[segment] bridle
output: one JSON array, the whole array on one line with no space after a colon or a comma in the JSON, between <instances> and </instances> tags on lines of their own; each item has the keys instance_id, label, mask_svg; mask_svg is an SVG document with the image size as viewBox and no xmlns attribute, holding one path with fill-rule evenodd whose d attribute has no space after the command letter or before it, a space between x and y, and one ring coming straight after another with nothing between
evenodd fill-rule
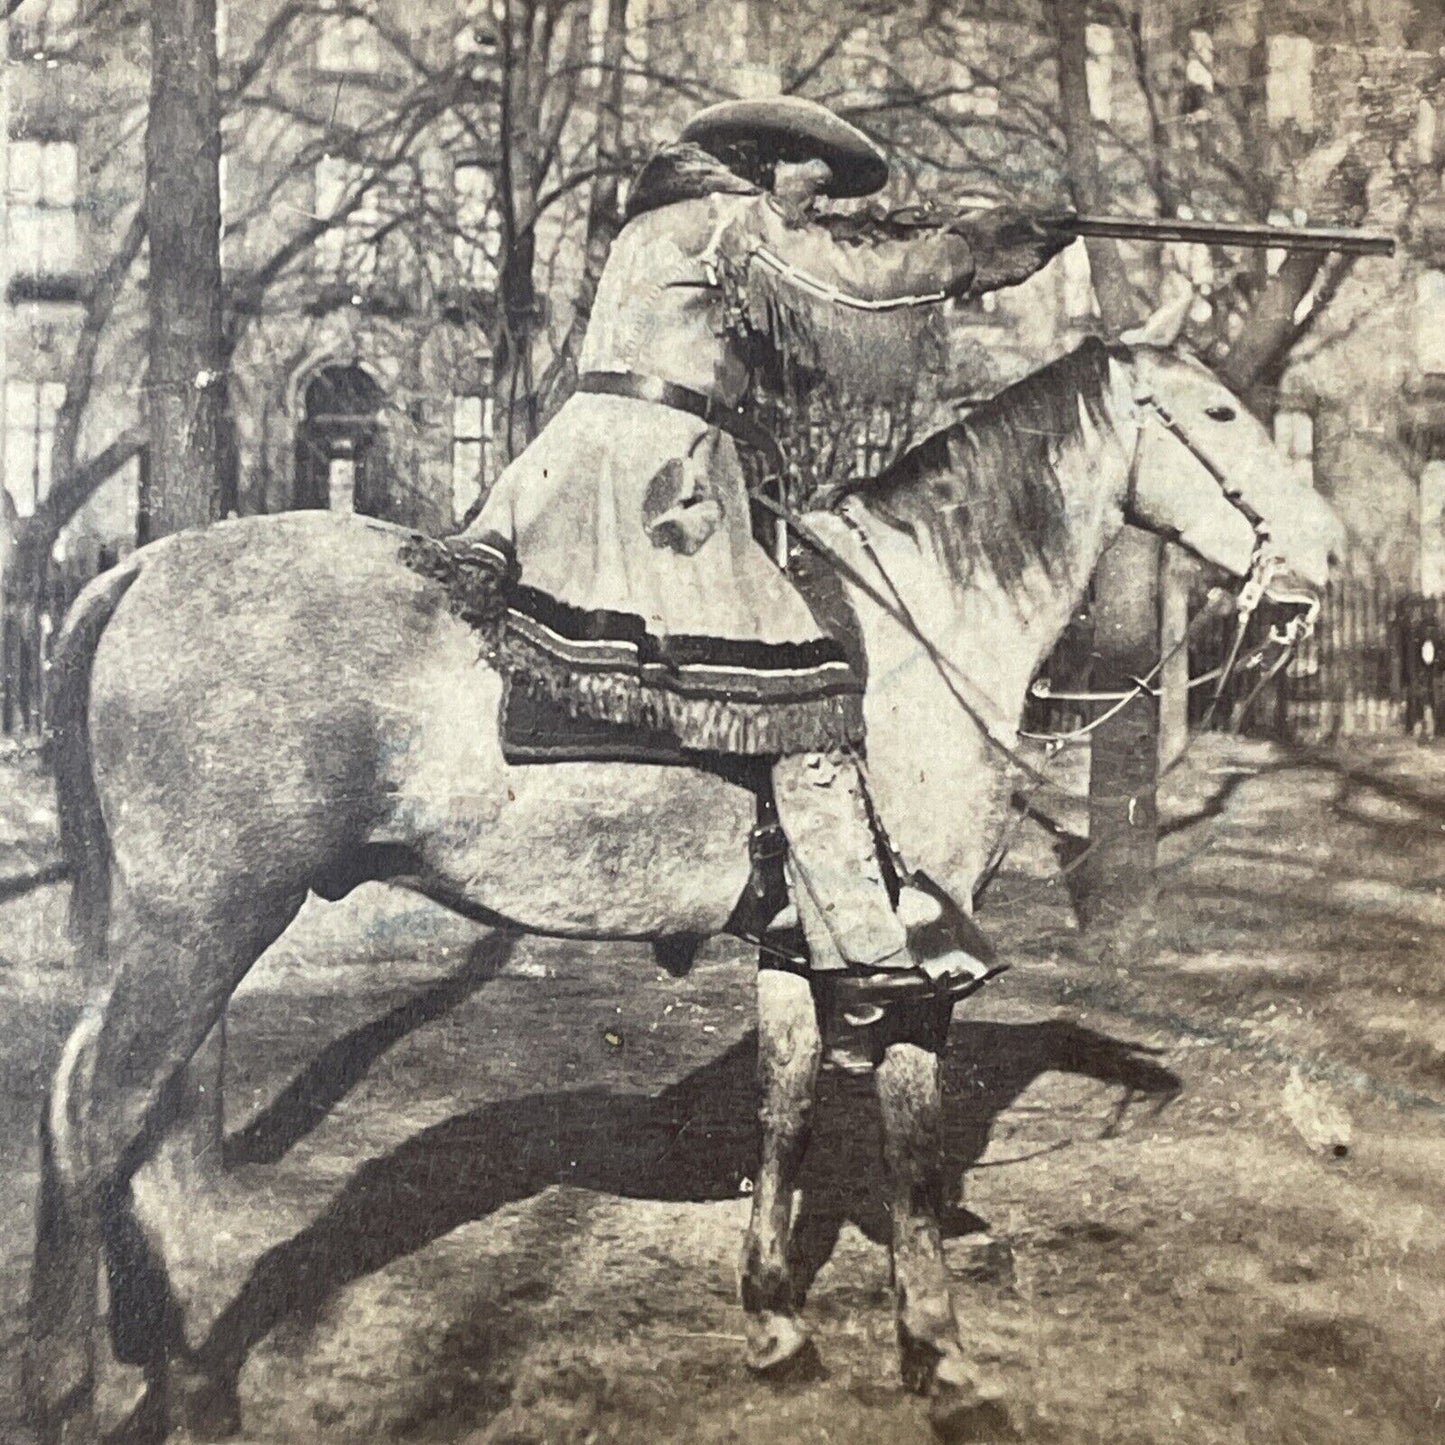
<instances>
[{"instance_id":1,"label":"bridle","mask_svg":"<svg viewBox=\"0 0 1445 1445\"><path fill-rule=\"evenodd\" d=\"M1283 562L1271 545L1267 523L1208 454L1153 394L1136 397L1136 406L1149 408L1165 429L1199 461L1229 503L1249 521L1256 538L1248 572L1236 600L1237 625L1228 665L1220 671L1206 722L1211 721L1239 661L1239 652L1251 618L1265 598L1302 609L1282 628L1272 629L1268 642L1281 646L1281 654L1251 694L1248 703L1285 666L1297 646L1312 632L1319 610L1319 600L1311 593L1284 590L1275 584ZM835 512L855 536L861 550L887 587L887 595L832 548L794 509L767 494L766 485L778 478L769 477L750 491L755 501L794 531L807 546L897 621L922 647L960 707L996 751L1037 786L1049 782L1045 775L996 732L974 703L959 689L953 673L972 683L954 662L928 637L897 588L866 532L844 506ZM1104 721L1139 696L1151 692L1154 679L1192 638L1195 626L1208 617L1208 607L1195 617L1183 636L1128 693L1086 695L1089 700L1111 701L1117 705L1082 729L1066 736L1028 735L1053 747L1085 738ZM1139 426L1128 468L1128 491L1123 509L1126 521L1143 517L1135 502L1143 431ZM1149 530L1162 531L1152 522Z\"/></svg>"},{"instance_id":2,"label":"bridle","mask_svg":"<svg viewBox=\"0 0 1445 1445\"><path fill-rule=\"evenodd\" d=\"M1249 523L1256 537L1246 577L1235 600L1236 627L1226 659L1220 670L1203 727L1208 729L1239 663L1240 650L1251 619L1264 599L1298 609L1285 624L1273 626L1256 659L1272 644L1282 650L1247 697L1241 713L1246 712L1261 690L1285 667L1296 649L1312 634L1321 607L1317 594L1278 584L1284 561L1273 547L1267 522L1247 501L1240 490L1153 393L1136 397L1136 406L1147 407L1159 424L1196 459L1219 488L1222 495ZM1138 516L1137 483L1142 436L1142 426L1131 463L1125 510L1126 521ZM1162 670L1167 658L1159 662L1153 675Z\"/></svg>"},{"instance_id":3,"label":"bridle","mask_svg":"<svg viewBox=\"0 0 1445 1445\"><path fill-rule=\"evenodd\" d=\"M1148 393L1135 398L1135 406L1148 408L1166 431L1190 452L1212 478L1224 496L1248 521L1258 537L1268 537L1268 530L1264 518L1245 500L1241 491L1236 487L1208 453L1204 451L1154 394ZM1126 521L1138 515L1137 500L1138 467L1142 436L1142 427L1130 465L1128 494L1125 505Z\"/></svg>"},{"instance_id":4,"label":"bridle","mask_svg":"<svg viewBox=\"0 0 1445 1445\"><path fill-rule=\"evenodd\" d=\"M1320 603L1314 594L1281 589L1275 584L1283 562L1271 545L1267 524L1218 466L1153 394L1136 398L1137 406L1147 406L1167 431L1197 459L1225 497L1249 522L1256 536L1248 572L1233 605L1238 620L1227 665L1220 670L1204 727L1211 722L1233 673L1240 667L1239 654L1250 621L1264 598L1302 608L1283 628L1273 628L1267 643L1281 645L1280 655L1251 692L1244 710L1287 663L1298 645L1312 633ZM988 743L1012 768L1032 781L1031 795L1053 780L996 732L982 712L960 688L954 672L971 685L971 680L929 637L917 621L877 553L868 534L844 506L835 513L847 525L887 590L887 595L820 536L796 510L767 494L767 484L780 478L769 477L749 492L755 501L796 534L813 551L903 627L920 644L957 703ZM1180 639L1128 693L1086 694L1087 698L1116 704L1085 727L1067 735L1026 735L1046 745L1044 765L1065 745L1088 737L1098 726L1140 696L1154 691L1153 683L1166 666L1192 639L1196 628L1212 614L1208 603L1194 618ZM1128 491L1123 512L1126 521L1143 516L1135 505L1143 429L1138 427L1128 472ZM1007 837L1000 840L974 888L976 900L997 872L1010 845ZM864 759L857 758L867 794L873 792ZM1019 811L1019 820L1028 813L1027 802ZM1082 856L1069 865L1068 871L1083 861Z\"/></svg>"},{"instance_id":5,"label":"bridle","mask_svg":"<svg viewBox=\"0 0 1445 1445\"><path fill-rule=\"evenodd\" d=\"M1208 730L1236 672L1260 666L1272 646L1281 650L1259 679L1238 711L1242 718L1264 688L1285 668L1294 652L1312 633L1321 607L1316 594L1279 585L1283 562L1273 547L1267 522L1201 445L1152 392L1134 398L1136 408L1147 408L1153 419L1195 458L1227 500L1249 523L1256 538L1245 578L1233 602L1237 624L1223 665L1189 683L1191 688L1213 680L1216 684L1200 730ZM1052 748L1081 742L1142 694L1158 692L1154 684L1169 662L1192 642L1197 629L1217 613L1217 591L1191 621L1184 634L1132 688L1124 691L1055 693L1045 684L1034 683L1030 694L1036 698L1112 704L1097 718L1067 733L1027 733L1021 735ZM1241 649L1251 621L1264 600L1298 609L1283 625L1275 624L1264 642L1241 660ZM1124 514L1125 521L1178 540L1180 535L1146 519L1136 500L1143 430L1141 425L1130 462Z\"/></svg>"},{"instance_id":6,"label":"bridle","mask_svg":"<svg viewBox=\"0 0 1445 1445\"><path fill-rule=\"evenodd\" d=\"M1311 635L1321 607L1316 594L1277 585L1283 563L1271 541L1267 522L1245 499L1223 471L1153 394L1136 397L1136 406L1148 408L1163 427L1199 462L1230 504L1249 522L1256 537L1245 579L1232 603L1237 620L1225 662L1214 672L1188 682L1189 688L1214 679L1215 685L1206 715L1183 749L1161 772L1161 777L1181 765L1197 737L1211 726L1233 676L1240 671L1262 665L1270 646L1279 646L1278 656L1265 668L1235 714L1241 722L1261 692L1286 666L1300 644ZM1045 765L1067 746L1087 740L1094 731L1141 696L1159 694L1155 684L1167 665L1190 645L1200 627L1211 619L1228 594L1216 588L1188 625L1180 638L1131 689L1123 692L1054 694L1033 684L1031 695L1112 704L1090 722L1065 734L1020 733L1045 746ZM1034 799L1041 785L1042 774L1034 769L1032 786L1024 797L1014 796L1015 826L996 843L975 887L975 902L997 874L1009 850L1012 834L1026 817L1035 816ZM1283 626L1273 625L1267 638L1241 661L1241 649L1251 621L1264 599L1300 609ZM1143 429L1140 425L1130 463L1124 520L1137 523L1143 521L1136 499ZM1061 871L1066 874L1081 866L1095 845L1091 843Z\"/></svg>"}]
</instances>

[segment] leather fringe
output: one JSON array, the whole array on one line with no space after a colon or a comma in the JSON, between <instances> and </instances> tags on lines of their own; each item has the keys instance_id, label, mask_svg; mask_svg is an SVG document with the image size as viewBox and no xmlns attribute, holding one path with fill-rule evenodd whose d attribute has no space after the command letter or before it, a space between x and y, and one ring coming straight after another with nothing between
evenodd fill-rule
<instances>
[{"instance_id":1,"label":"leather fringe","mask_svg":"<svg viewBox=\"0 0 1445 1445\"><path fill-rule=\"evenodd\" d=\"M440 584L446 589L451 613L477 630L483 644L483 656L494 662L501 647L508 607L507 596L520 574L511 547L504 539L485 537L470 541L454 538L439 539L414 532L401 546L398 559L411 570Z\"/></svg>"},{"instance_id":2,"label":"leather fringe","mask_svg":"<svg viewBox=\"0 0 1445 1445\"><path fill-rule=\"evenodd\" d=\"M752 260L751 264L719 266L719 279L731 314L741 318L747 330L763 339L785 378L798 374L827 377L828 387L864 403L894 402L916 384L919 372L942 373L948 367L949 345L941 304L920 304L884 310L856 309L813 294L781 272Z\"/></svg>"}]
</instances>

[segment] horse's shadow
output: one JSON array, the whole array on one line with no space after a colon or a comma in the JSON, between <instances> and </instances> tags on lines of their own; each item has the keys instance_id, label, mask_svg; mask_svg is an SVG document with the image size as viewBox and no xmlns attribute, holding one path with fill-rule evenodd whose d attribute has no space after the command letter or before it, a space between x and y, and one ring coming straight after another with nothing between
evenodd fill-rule
<instances>
[{"instance_id":1,"label":"horse's shadow","mask_svg":"<svg viewBox=\"0 0 1445 1445\"><path fill-rule=\"evenodd\" d=\"M532 1095L492 1103L422 1131L385 1156L366 1161L313 1223L265 1253L191 1358L225 1410L234 1417L238 1376L252 1348L280 1325L314 1320L345 1286L477 1219L559 1184L617 1197L672 1202L736 1200L758 1158L755 1034L653 1097L598 1088ZM963 1175L984 1155L995 1121L1037 1077L1051 1070L1079 1074L1123 1089L1119 1113L1137 1096L1173 1096L1182 1082L1138 1046L1064 1021L1017 1024L956 1021L946 1066L945 1199L959 1199ZM875 1242L888 1239L877 1109L871 1090L825 1076L812 1146L801 1179L804 1203L796 1232L797 1272L804 1291L834 1250L840 1228L850 1220ZM481 980L466 974L436 985L407 1004L339 1041L289 1085L265 1114L231 1139L230 1161L273 1161L316 1124L318 1103L339 1099L400 1033L456 1004ZM959 1235L983 1223L958 1207L944 1221L945 1233Z\"/></svg>"}]
</instances>

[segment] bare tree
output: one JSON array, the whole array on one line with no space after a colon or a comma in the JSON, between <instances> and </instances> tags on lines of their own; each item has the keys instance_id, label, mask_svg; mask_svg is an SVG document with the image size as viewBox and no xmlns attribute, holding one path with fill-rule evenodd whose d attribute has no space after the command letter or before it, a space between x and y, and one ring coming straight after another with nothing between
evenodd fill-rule
<instances>
[{"instance_id":1,"label":"bare tree","mask_svg":"<svg viewBox=\"0 0 1445 1445\"><path fill-rule=\"evenodd\" d=\"M217 73L215 0L151 0L151 89L146 144L145 218L149 241L149 357L146 412L149 438L148 517L152 536L214 520L222 511L221 456L224 398L222 281L220 255L220 102Z\"/></svg>"}]
</instances>

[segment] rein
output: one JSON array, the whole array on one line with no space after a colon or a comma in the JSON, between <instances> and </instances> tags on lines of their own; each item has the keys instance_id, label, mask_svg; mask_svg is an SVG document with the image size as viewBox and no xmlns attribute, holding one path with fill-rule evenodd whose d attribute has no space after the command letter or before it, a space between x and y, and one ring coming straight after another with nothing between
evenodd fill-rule
<instances>
[{"instance_id":1,"label":"rein","mask_svg":"<svg viewBox=\"0 0 1445 1445\"><path fill-rule=\"evenodd\" d=\"M1280 657L1250 693L1246 707L1280 671L1299 644L1312 633L1320 603L1312 594L1278 590L1272 584L1281 560L1270 551L1267 521L1244 498L1240 490L1152 393L1137 399L1138 406L1148 406L1163 426L1201 464L1228 502L1249 522L1257 537L1247 575L1236 600L1238 620L1228 659L1218 675L1205 726L1209 724L1239 663L1239 652L1250 620L1265 597L1281 603L1298 605L1303 610L1283 628L1272 629L1270 640L1248 658L1244 666L1256 665L1270 642L1284 647ZM893 618L921 645L960 707L1007 762L1033 780L1035 787L1048 784L1047 776L994 731L978 708L964 695L952 674L973 687L969 676L924 633L876 551L869 536L852 515L841 507L837 514L849 528L892 595L887 598L848 561L836 553L794 509L765 493L768 478L751 493L757 502L800 537L819 556ZM1192 640L1196 629L1212 612L1208 603L1191 621L1184 634L1127 693L1099 697L1115 704L1102 715L1069 734L1018 734L1046 744L1052 752L1069 743L1082 741L1137 698L1155 692L1152 685L1167 664ZM1126 514L1138 515L1135 507L1141 426L1130 462Z\"/></svg>"},{"instance_id":2,"label":"rein","mask_svg":"<svg viewBox=\"0 0 1445 1445\"><path fill-rule=\"evenodd\" d=\"M1247 697L1244 711L1286 664L1296 647L1312 633L1319 611L1319 599L1312 594L1278 589L1273 584L1282 561L1270 548L1270 532L1265 518L1247 502L1241 491L1153 393L1136 398L1136 405L1149 408L1162 427L1194 457L1220 489L1221 494L1250 524L1256 539L1247 574L1236 601L1237 625L1226 660L1215 676L1216 684L1202 727L1208 730L1229 683L1240 666L1239 655L1250 621L1264 598L1303 609L1282 628L1272 628L1270 638L1252 653L1243 666L1257 666L1269 644L1281 645L1283 652ZM1154 691L1151 685L1176 654L1192 640L1196 626L1210 614L1208 604L1191 621L1183 636L1130 691L1120 694L1105 694L1089 700L1110 701L1115 705L1086 725L1068 734L1024 734L1034 739L1058 745L1081 741L1138 697ZM1139 516L1136 500L1141 429L1131 462L1125 516ZM1207 677L1190 681L1191 687L1207 681Z\"/></svg>"},{"instance_id":3,"label":"rein","mask_svg":"<svg viewBox=\"0 0 1445 1445\"><path fill-rule=\"evenodd\" d=\"M986 740L1012 764L1037 781L1047 781L1043 774L997 734L978 708L962 693L952 674L956 673L972 686L971 681L958 665L934 644L915 619L865 533L844 510L837 513L858 538L864 551L887 584L891 597L885 595L849 561L833 549L806 521L803 515L775 499L759 487L749 492L753 499L791 529L845 580L856 587L890 617L904 627L923 649L944 681L960 708L980 730Z\"/></svg>"},{"instance_id":4,"label":"rein","mask_svg":"<svg viewBox=\"0 0 1445 1445\"><path fill-rule=\"evenodd\" d=\"M1280 655L1251 690L1241 711L1241 718L1265 686L1277 676L1315 625L1320 605L1314 594L1276 589L1272 583L1282 561L1271 549L1268 525L1227 476L1153 394L1138 398L1139 406L1148 406L1163 427L1199 462L1227 500L1249 523L1257 537L1246 576L1235 601L1237 624L1227 661L1219 671L1204 728L1211 722L1235 671L1259 664L1268 645L1280 645ZM837 511L892 594L888 598L833 548L795 510L765 492L770 477L750 492L756 501L900 625L919 643L960 707L991 747L1033 783L1021 807L1015 802L1018 822L1028 814L1033 795L1052 782L1044 770L1023 757L1016 747L998 736L982 713L962 691L953 673L972 688L973 680L926 635L884 565L865 530L844 508ZM1017 734L1046 744L1045 767L1065 745L1082 741L1139 697L1157 692L1153 685L1168 663L1192 642L1196 629L1214 613L1214 603L1206 603L1190 622L1183 635L1128 692L1101 698L1115 704L1099 717L1069 734ZM1265 597L1303 609L1282 628L1272 628L1270 637L1241 664L1238 656L1250 621ZM975 888L975 901L996 874L1012 841L1007 834L993 852ZM1138 515L1135 504L1142 425L1130 461L1125 514ZM1063 871L1070 872L1081 864L1091 850L1090 846ZM1180 765L1193 745L1192 739L1166 772Z\"/></svg>"}]
</instances>

